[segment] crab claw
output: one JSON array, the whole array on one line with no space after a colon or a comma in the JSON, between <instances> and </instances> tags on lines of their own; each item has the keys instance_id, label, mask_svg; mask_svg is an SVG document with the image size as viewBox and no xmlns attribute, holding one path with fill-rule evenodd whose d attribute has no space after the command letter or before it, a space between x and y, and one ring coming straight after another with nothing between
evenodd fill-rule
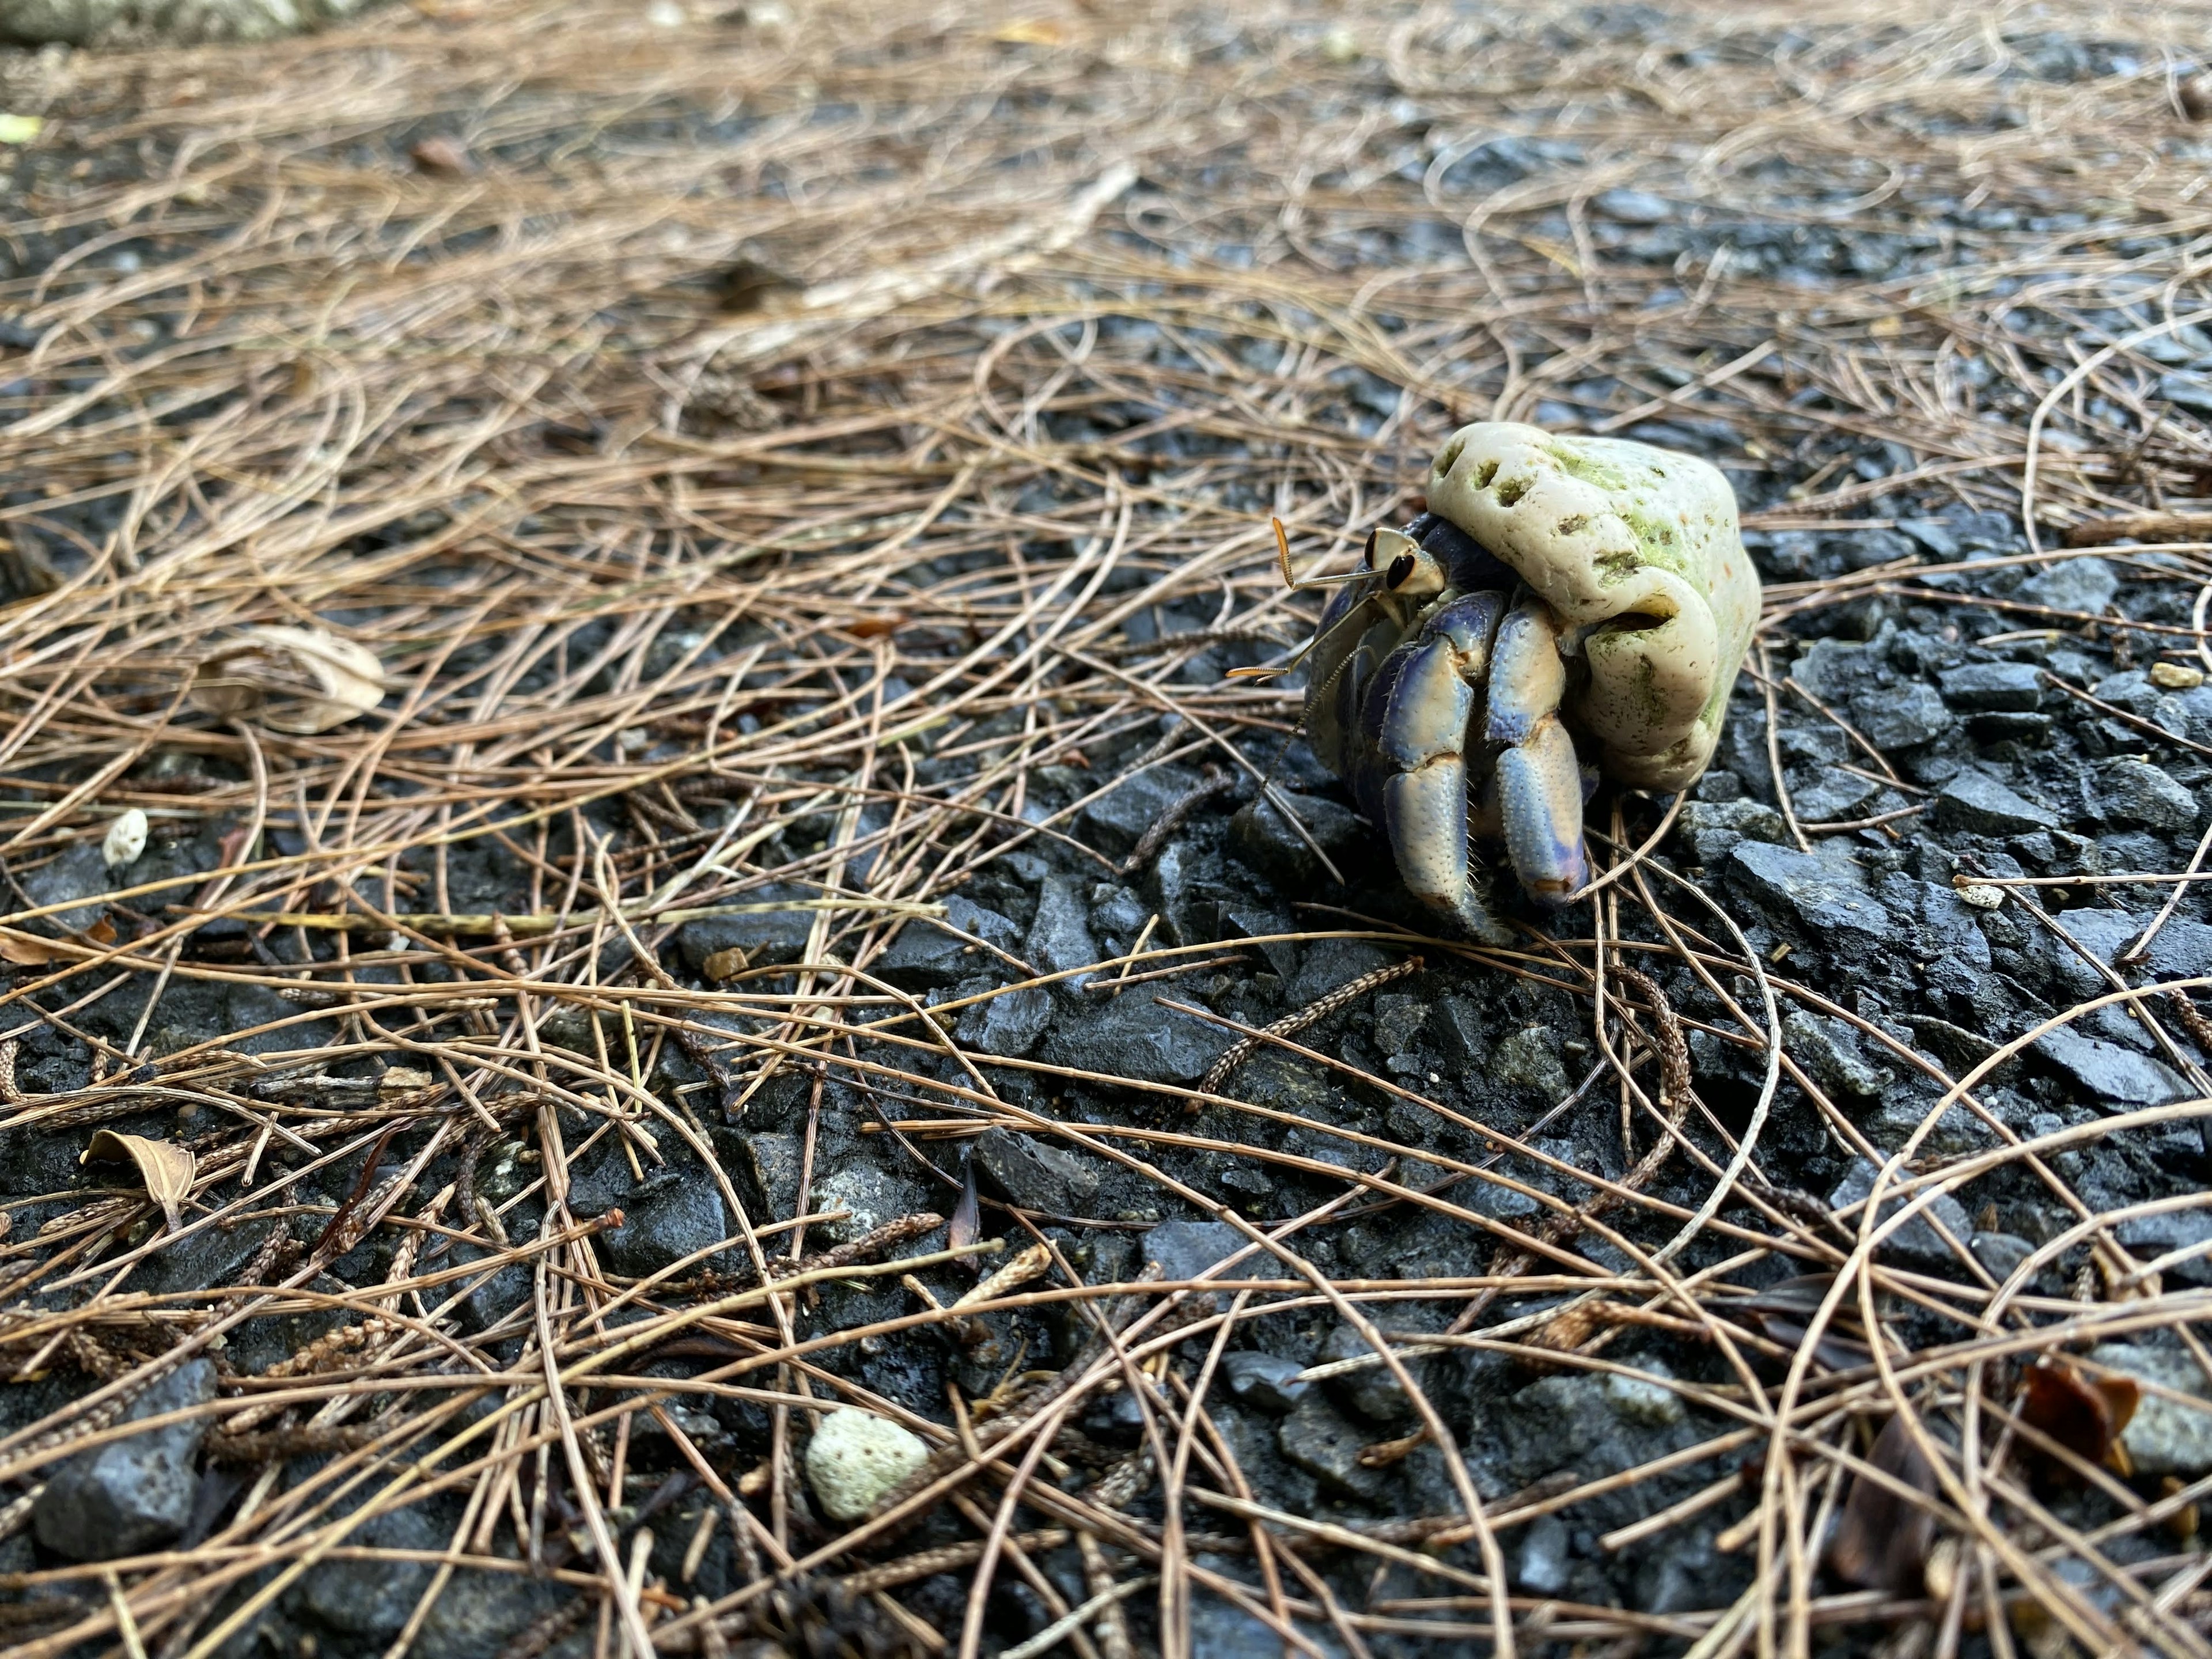
<instances>
[{"instance_id":1,"label":"crab claw","mask_svg":"<svg viewBox=\"0 0 2212 1659\"><path fill-rule=\"evenodd\" d=\"M1586 883L1587 869L1583 847L1583 779L1573 741L1560 723L1558 710L1565 680L1556 623L1542 601L1524 593L1499 628L1490 667L1485 737L1503 745L1494 773L1495 811L1510 861L1528 896L1540 905L1557 906Z\"/></svg>"},{"instance_id":2,"label":"crab claw","mask_svg":"<svg viewBox=\"0 0 2212 1659\"><path fill-rule=\"evenodd\" d=\"M1470 934L1497 944L1510 938L1478 898L1469 876L1468 782L1465 750L1475 725L1475 711L1490 670L1493 641L1505 608L1505 595L1490 591L1445 602L1425 623L1419 637L1394 653L1395 681L1381 709L1376 746L1386 769L1379 790L1382 817L1401 878L1415 897L1454 916Z\"/></svg>"}]
</instances>

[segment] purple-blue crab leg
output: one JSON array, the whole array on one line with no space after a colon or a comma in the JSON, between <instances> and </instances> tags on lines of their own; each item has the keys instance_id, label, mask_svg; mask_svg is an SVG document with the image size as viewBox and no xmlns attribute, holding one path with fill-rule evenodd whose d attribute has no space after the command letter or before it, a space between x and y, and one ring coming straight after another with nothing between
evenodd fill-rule
<instances>
[{"instance_id":1,"label":"purple-blue crab leg","mask_svg":"<svg viewBox=\"0 0 2212 1659\"><path fill-rule=\"evenodd\" d=\"M1556 623L1540 599L1523 595L1500 626L1490 666L1485 737L1504 746L1495 766L1496 810L1510 862L1528 896L1540 904L1559 905L1586 883L1587 867L1583 848L1583 780L1572 740L1559 720L1558 708L1565 681Z\"/></svg>"},{"instance_id":2,"label":"purple-blue crab leg","mask_svg":"<svg viewBox=\"0 0 2212 1659\"><path fill-rule=\"evenodd\" d=\"M1374 733L1380 769L1381 815L1402 881L1420 901L1455 918L1470 934L1495 942L1509 937L1478 898L1469 877L1467 746L1476 738L1475 713L1489 670L1493 641L1505 609L1505 594L1491 591L1447 601L1427 620L1419 638L1394 654L1395 682L1385 688L1379 674L1376 692L1389 694Z\"/></svg>"}]
</instances>

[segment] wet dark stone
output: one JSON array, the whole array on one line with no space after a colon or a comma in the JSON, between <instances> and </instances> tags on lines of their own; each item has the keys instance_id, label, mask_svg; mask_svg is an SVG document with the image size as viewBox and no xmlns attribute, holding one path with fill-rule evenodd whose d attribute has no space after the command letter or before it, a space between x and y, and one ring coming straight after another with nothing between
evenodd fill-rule
<instances>
[{"instance_id":1,"label":"wet dark stone","mask_svg":"<svg viewBox=\"0 0 2212 1659\"><path fill-rule=\"evenodd\" d=\"M2027 713L2037 709L2043 692L2043 670L2033 663L1998 662L1966 665L1941 673L1939 682L1943 697L1960 708L1978 712Z\"/></svg>"},{"instance_id":2,"label":"wet dark stone","mask_svg":"<svg viewBox=\"0 0 2212 1659\"><path fill-rule=\"evenodd\" d=\"M1361 1417L1385 1425L1401 1422L1413 1414L1413 1405L1405 1389L1390 1370L1376 1358L1374 1349L1352 1326L1338 1325L1323 1345L1322 1363L1357 1360L1368 1361L1357 1369L1328 1379L1331 1393L1344 1405ZM1421 1360L1403 1361L1418 1382L1423 1366Z\"/></svg>"},{"instance_id":3,"label":"wet dark stone","mask_svg":"<svg viewBox=\"0 0 2212 1659\"><path fill-rule=\"evenodd\" d=\"M960 935L927 920L910 920L873 966L884 977L904 987L927 988L948 985L978 970L1004 965ZM946 923L1012 954L1018 954L1022 932L1011 920L957 894L945 897Z\"/></svg>"},{"instance_id":4,"label":"wet dark stone","mask_svg":"<svg viewBox=\"0 0 2212 1659\"><path fill-rule=\"evenodd\" d=\"M1888 917L1868 890L1864 873L1844 854L1802 853L1791 848L1747 842L1732 849L1729 873L1762 902L1791 917L1815 933L1850 933L1881 939L1888 933Z\"/></svg>"},{"instance_id":5,"label":"wet dark stone","mask_svg":"<svg viewBox=\"0 0 2212 1659\"><path fill-rule=\"evenodd\" d=\"M1540 1516L1528 1527L1521 1545L1515 1573L1516 1582L1526 1593L1540 1595L1555 1595L1566 1586L1571 1571L1571 1535L1564 1521L1556 1513Z\"/></svg>"},{"instance_id":6,"label":"wet dark stone","mask_svg":"<svg viewBox=\"0 0 2212 1659\"><path fill-rule=\"evenodd\" d=\"M1917 682L1888 688L1869 688L1854 694L1847 706L1852 723L1876 748L1887 751L1931 741L1950 727L1953 718L1936 688Z\"/></svg>"},{"instance_id":7,"label":"wet dark stone","mask_svg":"<svg viewBox=\"0 0 2212 1659\"><path fill-rule=\"evenodd\" d=\"M1328 872L1313 848L1269 799L1262 795L1240 807L1231 821L1231 842L1239 856L1255 868L1294 888L1305 888L1327 878ZM1319 848L1335 864L1339 872L1348 873L1345 855L1366 835L1366 825L1355 811L1328 798L1277 792Z\"/></svg>"},{"instance_id":8,"label":"wet dark stone","mask_svg":"<svg viewBox=\"0 0 2212 1659\"><path fill-rule=\"evenodd\" d=\"M2188 1097L2192 1091L2181 1077L2159 1060L2116 1043L2062 1029L2048 1032L2035 1043L2036 1051L2071 1079L2077 1088L2098 1104L2114 1109L2160 1104Z\"/></svg>"},{"instance_id":9,"label":"wet dark stone","mask_svg":"<svg viewBox=\"0 0 2212 1659\"><path fill-rule=\"evenodd\" d=\"M1747 798L1725 800L1698 799L1686 803L1678 822L1678 831L1686 842L1694 864L1716 868L1738 843L1746 839L1778 844L1789 842L1788 828L1779 811L1769 805Z\"/></svg>"},{"instance_id":10,"label":"wet dark stone","mask_svg":"<svg viewBox=\"0 0 2212 1659\"><path fill-rule=\"evenodd\" d=\"M624 1207L624 1225L601 1234L601 1246L613 1271L628 1276L642 1278L688 1255L725 1242L730 1232L722 1200L713 1182L695 1167L656 1174Z\"/></svg>"},{"instance_id":11,"label":"wet dark stone","mask_svg":"<svg viewBox=\"0 0 2212 1659\"><path fill-rule=\"evenodd\" d=\"M521 1264L510 1262L489 1273L483 1282L466 1291L457 1308L464 1325L473 1334L495 1326L529 1299L532 1291L532 1269ZM451 1247L445 1266L459 1267L486 1260L492 1253L465 1241L455 1241ZM446 1295L456 1294L472 1282L465 1279L443 1290Z\"/></svg>"},{"instance_id":12,"label":"wet dark stone","mask_svg":"<svg viewBox=\"0 0 2212 1659\"><path fill-rule=\"evenodd\" d=\"M1662 1454L1691 1437L1686 1412L1679 1396L1659 1382L1629 1376L1581 1373L1540 1378L1502 1401L1492 1413L1510 1479L1520 1485L1565 1468L1591 1477L1626 1468ZM1656 1361L1639 1359L1637 1366L1655 1376L1667 1374Z\"/></svg>"},{"instance_id":13,"label":"wet dark stone","mask_svg":"<svg viewBox=\"0 0 2212 1659\"><path fill-rule=\"evenodd\" d=\"M704 917L684 923L678 931L677 943L683 957L695 973L702 971L708 957L732 949L743 950L750 966L781 965L802 960L810 937L815 912L803 909L780 909L750 914ZM788 884L772 884L743 893L730 902L755 904L814 897L808 890Z\"/></svg>"},{"instance_id":14,"label":"wet dark stone","mask_svg":"<svg viewBox=\"0 0 2212 1659\"><path fill-rule=\"evenodd\" d=\"M2118 589L2118 573L2110 562L2097 556L2070 559L2021 583L2021 597L2028 602L2057 610L2099 614L2112 602Z\"/></svg>"},{"instance_id":15,"label":"wet dark stone","mask_svg":"<svg viewBox=\"0 0 2212 1659\"><path fill-rule=\"evenodd\" d=\"M1002 992L962 1011L955 1034L965 1047L988 1054L1012 1058L1029 1054L1051 1022L1052 1001L1048 993L1043 987L1030 986Z\"/></svg>"},{"instance_id":16,"label":"wet dark stone","mask_svg":"<svg viewBox=\"0 0 2212 1659\"><path fill-rule=\"evenodd\" d=\"M1881 1253L1922 1265L1956 1271L1960 1265L1956 1255L1929 1219L1930 1213L1963 1247L1974 1231L1965 1210L1956 1199L1942 1194L1887 1237ZM1874 1165L1863 1158L1855 1161L1845 1177L1828 1196L1830 1206L1838 1209L1863 1202L1871 1195L1876 1171ZM1902 1207L1904 1201L1892 1195L1886 1198L1881 1210L1885 1219ZM1856 1212L1844 1222L1855 1233L1861 1224Z\"/></svg>"},{"instance_id":17,"label":"wet dark stone","mask_svg":"<svg viewBox=\"0 0 2212 1659\"><path fill-rule=\"evenodd\" d=\"M104 894L120 884L106 868L99 839L85 839L70 844L58 855L24 873L21 879L24 891L34 905L41 907ZM66 908L40 921L40 931L78 933L96 924L106 907L95 903Z\"/></svg>"},{"instance_id":18,"label":"wet dark stone","mask_svg":"<svg viewBox=\"0 0 2212 1659\"><path fill-rule=\"evenodd\" d=\"M1040 892L1036 914L1025 943L1024 957L1042 974L1066 973L1097 962L1101 953L1089 927L1089 913L1083 884L1072 876L1051 876L1046 879ZM1090 976L1079 974L1059 982L1063 991L1077 992Z\"/></svg>"},{"instance_id":19,"label":"wet dark stone","mask_svg":"<svg viewBox=\"0 0 2212 1659\"><path fill-rule=\"evenodd\" d=\"M2193 826L2198 816L2198 800L2191 792L2160 767L2136 759L2124 758L2108 763L2088 785L2090 804L2105 819L2116 823L2143 825L2158 830L2176 831Z\"/></svg>"},{"instance_id":20,"label":"wet dark stone","mask_svg":"<svg viewBox=\"0 0 2212 1659\"><path fill-rule=\"evenodd\" d=\"M1196 773L1181 766L1155 767L1123 780L1103 795L1085 805L1079 815L1079 828L1087 841L1117 857L1127 854L1173 802L1183 796L1200 781Z\"/></svg>"},{"instance_id":21,"label":"wet dark stone","mask_svg":"<svg viewBox=\"0 0 2212 1659\"><path fill-rule=\"evenodd\" d=\"M1986 772L1970 767L1959 772L1938 793L1933 813L1938 829L2002 836L2062 828L2058 816L2046 807L2028 800Z\"/></svg>"},{"instance_id":22,"label":"wet dark stone","mask_svg":"<svg viewBox=\"0 0 2212 1659\"><path fill-rule=\"evenodd\" d=\"M33 1523L41 1545L79 1560L106 1559L143 1553L178 1536L189 1519L197 1484L194 1461L208 1425L206 1419L196 1419L116 1441L66 1460L54 1468L33 1510ZM207 1358L193 1358L158 1379L127 1408L123 1421L131 1423L212 1401L216 1393L215 1365Z\"/></svg>"},{"instance_id":23,"label":"wet dark stone","mask_svg":"<svg viewBox=\"0 0 2212 1659\"><path fill-rule=\"evenodd\" d=\"M1984 1267L2001 1283L2005 1281L2033 1255L2035 1247L2030 1241L2010 1233L1994 1231L1977 1231L1968 1241L1970 1249Z\"/></svg>"},{"instance_id":24,"label":"wet dark stone","mask_svg":"<svg viewBox=\"0 0 2212 1659\"><path fill-rule=\"evenodd\" d=\"M1309 1390L1278 1428L1278 1444L1285 1459L1341 1494L1370 1502L1378 1501L1388 1488L1385 1472L1360 1465L1358 1456L1374 1437L1368 1429L1356 1425L1340 1413L1322 1390Z\"/></svg>"},{"instance_id":25,"label":"wet dark stone","mask_svg":"<svg viewBox=\"0 0 2212 1659\"><path fill-rule=\"evenodd\" d=\"M386 1641L400 1632L429 1582L434 1568L417 1560L325 1560L301 1580L296 1593L301 1608L331 1631ZM378 1516L363 1524L348 1540L361 1545L389 1549L436 1551L449 1542L418 1508L404 1508Z\"/></svg>"},{"instance_id":26,"label":"wet dark stone","mask_svg":"<svg viewBox=\"0 0 2212 1659\"><path fill-rule=\"evenodd\" d=\"M1094 1012L1072 1012L1060 1019L1044 1043L1043 1057L1050 1063L1142 1082L1186 1084L1197 1083L1233 1040L1229 1032L1163 1006L1141 986L1110 1000Z\"/></svg>"},{"instance_id":27,"label":"wet dark stone","mask_svg":"<svg viewBox=\"0 0 2212 1659\"><path fill-rule=\"evenodd\" d=\"M1002 1127L994 1127L977 1139L973 1153L976 1164L1013 1203L1022 1207L1061 1214L1077 1214L1097 1193L1101 1173L1094 1159Z\"/></svg>"},{"instance_id":28,"label":"wet dark stone","mask_svg":"<svg viewBox=\"0 0 2212 1659\"><path fill-rule=\"evenodd\" d=\"M1243 1403L1278 1416L1292 1413L1313 1385L1295 1380L1303 1368L1297 1362L1272 1354L1249 1350L1236 1350L1224 1355L1219 1372L1231 1395Z\"/></svg>"},{"instance_id":29,"label":"wet dark stone","mask_svg":"<svg viewBox=\"0 0 2212 1659\"><path fill-rule=\"evenodd\" d=\"M1145 1260L1158 1266L1162 1278L1172 1281L1192 1280L1248 1243L1247 1237L1228 1223L1176 1220L1164 1223L1144 1234ZM1216 1278L1231 1279L1279 1276L1279 1265L1272 1255L1262 1249Z\"/></svg>"}]
</instances>

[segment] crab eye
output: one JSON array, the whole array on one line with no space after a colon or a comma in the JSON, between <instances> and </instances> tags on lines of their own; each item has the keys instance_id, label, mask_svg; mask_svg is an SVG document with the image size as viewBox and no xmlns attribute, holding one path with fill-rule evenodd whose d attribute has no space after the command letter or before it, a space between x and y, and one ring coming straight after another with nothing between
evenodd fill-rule
<instances>
[{"instance_id":1,"label":"crab eye","mask_svg":"<svg viewBox=\"0 0 2212 1659\"><path fill-rule=\"evenodd\" d=\"M1377 531L1371 528L1364 544L1363 553L1363 565L1370 569L1374 567Z\"/></svg>"},{"instance_id":2,"label":"crab eye","mask_svg":"<svg viewBox=\"0 0 2212 1659\"><path fill-rule=\"evenodd\" d=\"M1394 592L1401 587L1412 578L1418 566L1418 561L1413 554L1401 554L1391 562L1385 578L1387 586Z\"/></svg>"}]
</instances>

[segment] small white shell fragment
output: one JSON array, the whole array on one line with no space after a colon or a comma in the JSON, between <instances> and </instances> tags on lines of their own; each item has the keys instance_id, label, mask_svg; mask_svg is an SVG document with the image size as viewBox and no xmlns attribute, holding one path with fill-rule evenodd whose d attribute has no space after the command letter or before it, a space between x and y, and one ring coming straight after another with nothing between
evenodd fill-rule
<instances>
[{"instance_id":1,"label":"small white shell fragment","mask_svg":"<svg viewBox=\"0 0 2212 1659\"><path fill-rule=\"evenodd\" d=\"M1985 910L1995 910L2002 907L2005 901L2004 890L1997 885L1969 883L1957 887L1955 890L1960 900L1970 907Z\"/></svg>"},{"instance_id":2,"label":"small white shell fragment","mask_svg":"<svg viewBox=\"0 0 2212 1659\"><path fill-rule=\"evenodd\" d=\"M2154 684L2166 690L2191 690L2204 684L2206 677L2203 670L2185 664L2161 661L2153 665L2148 672L2148 677Z\"/></svg>"},{"instance_id":3,"label":"small white shell fragment","mask_svg":"<svg viewBox=\"0 0 2212 1659\"><path fill-rule=\"evenodd\" d=\"M827 1516L841 1523L860 1520L884 1496L921 1468L929 1456L927 1443L908 1430L875 1413L848 1407L831 1412L819 1422L807 1447L805 1461L810 1483Z\"/></svg>"},{"instance_id":4,"label":"small white shell fragment","mask_svg":"<svg viewBox=\"0 0 2212 1659\"><path fill-rule=\"evenodd\" d=\"M110 870L120 869L136 861L144 851L149 834L149 822L144 811L133 807L121 813L110 824L102 843L102 854L106 866Z\"/></svg>"}]
</instances>

